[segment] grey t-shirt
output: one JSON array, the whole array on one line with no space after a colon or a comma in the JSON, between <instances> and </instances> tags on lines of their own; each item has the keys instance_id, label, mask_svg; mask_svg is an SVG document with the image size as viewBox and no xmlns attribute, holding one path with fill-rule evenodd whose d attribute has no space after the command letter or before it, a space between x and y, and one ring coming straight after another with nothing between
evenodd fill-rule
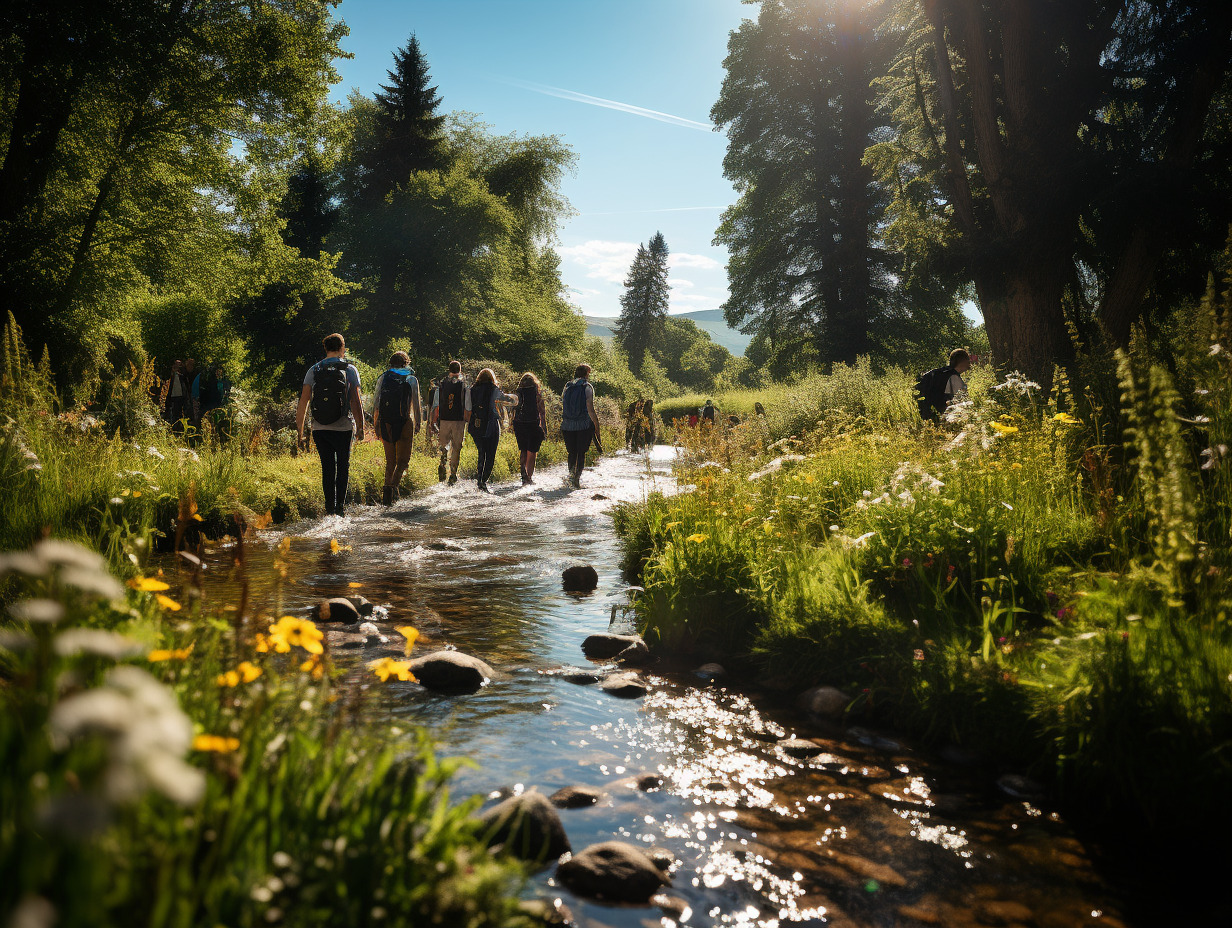
<instances>
[{"instance_id":1,"label":"grey t-shirt","mask_svg":"<svg viewBox=\"0 0 1232 928\"><path fill-rule=\"evenodd\" d=\"M946 387L945 394L950 397L967 392L966 384L957 372L951 374Z\"/></svg>"},{"instance_id":2,"label":"grey t-shirt","mask_svg":"<svg viewBox=\"0 0 1232 928\"><path fill-rule=\"evenodd\" d=\"M315 431L319 430L336 431L354 431L355 425L348 397L345 407L346 411L345 415L334 422L329 424L318 423L311 415L311 403L309 407L310 430ZM346 376L348 385L354 388L358 394L360 390L360 380L357 368L351 364L346 365ZM303 384L310 387L315 384L316 365L315 364L307 370ZM334 360L326 358L322 360Z\"/></svg>"}]
</instances>

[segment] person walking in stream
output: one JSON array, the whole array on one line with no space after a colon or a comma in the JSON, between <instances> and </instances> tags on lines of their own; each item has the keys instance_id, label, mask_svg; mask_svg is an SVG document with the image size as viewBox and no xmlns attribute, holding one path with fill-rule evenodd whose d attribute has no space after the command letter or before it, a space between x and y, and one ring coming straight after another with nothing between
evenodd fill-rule
<instances>
[{"instance_id":1,"label":"person walking in stream","mask_svg":"<svg viewBox=\"0 0 1232 928\"><path fill-rule=\"evenodd\" d=\"M503 393L493 371L486 368L479 372L470 392L471 410L468 427L478 451L477 488L484 492L490 492L487 482L492 471L502 429L501 417L502 407L511 406L518 404L518 396Z\"/></svg>"},{"instance_id":2,"label":"person walking in stream","mask_svg":"<svg viewBox=\"0 0 1232 928\"><path fill-rule=\"evenodd\" d=\"M599 434L599 424L594 405L594 390L588 379L592 368L586 364L579 364L575 370L575 378L565 386L562 393L563 413L561 430L568 454L569 484L575 489L581 489L580 480L587 451L593 441L601 454L602 450Z\"/></svg>"},{"instance_id":3,"label":"person walking in stream","mask_svg":"<svg viewBox=\"0 0 1232 928\"><path fill-rule=\"evenodd\" d=\"M438 480L446 480L446 465L448 456L448 481L450 486L455 483L465 431L465 425L471 418L471 390L462 376L460 363L452 360L448 366L448 374L441 379L435 391L429 415L430 426L437 431L437 442L440 449Z\"/></svg>"},{"instance_id":4,"label":"person walking in stream","mask_svg":"<svg viewBox=\"0 0 1232 928\"><path fill-rule=\"evenodd\" d=\"M513 428L520 454L522 485L534 484L533 477L536 459L546 434L546 415L541 385L534 373L526 372L521 378L517 392L517 402L514 417Z\"/></svg>"},{"instance_id":5,"label":"person walking in stream","mask_svg":"<svg viewBox=\"0 0 1232 928\"><path fill-rule=\"evenodd\" d=\"M403 351L396 351L390 359L389 368L378 377L373 403L373 428L382 441L385 458L385 469L382 504L390 507L397 498L399 486L408 466L415 434L420 430L422 421L421 402L418 380L409 365L409 355Z\"/></svg>"},{"instance_id":6,"label":"person walking in stream","mask_svg":"<svg viewBox=\"0 0 1232 928\"><path fill-rule=\"evenodd\" d=\"M365 422L360 397L360 380L357 368L345 360L345 343L342 334L332 333L323 340L326 357L309 368L304 379L296 415L296 424L301 445L305 445L309 408L312 438L321 460L323 492L327 514L343 516L349 476L349 462L353 437L363 442L365 435Z\"/></svg>"}]
</instances>

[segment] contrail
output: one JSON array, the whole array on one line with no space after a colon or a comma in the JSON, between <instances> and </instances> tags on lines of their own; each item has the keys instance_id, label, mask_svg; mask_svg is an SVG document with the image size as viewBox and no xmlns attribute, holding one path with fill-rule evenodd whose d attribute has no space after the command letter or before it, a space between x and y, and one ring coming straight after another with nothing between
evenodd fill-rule
<instances>
[{"instance_id":1,"label":"contrail","mask_svg":"<svg viewBox=\"0 0 1232 928\"><path fill-rule=\"evenodd\" d=\"M688 211L720 211L728 208L721 206L698 206L694 207L666 208L640 210L583 212L578 215L583 216L600 216L633 215L656 213L666 213Z\"/></svg>"},{"instance_id":2,"label":"contrail","mask_svg":"<svg viewBox=\"0 0 1232 928\"><path fill-rule=\"evenodd\" d=\"M713 124L700 122L682 117L630 104L569 90L512 78L503 78L504 82L535 92L550 96L614 110L686 128L709 132L713 131Z\"/></svg>"}]
</instances>

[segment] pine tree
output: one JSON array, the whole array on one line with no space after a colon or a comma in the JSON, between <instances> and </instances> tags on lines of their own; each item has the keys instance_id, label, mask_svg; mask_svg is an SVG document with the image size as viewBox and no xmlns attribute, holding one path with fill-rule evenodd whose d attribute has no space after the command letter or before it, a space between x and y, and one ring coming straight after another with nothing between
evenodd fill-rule
<instances>
[{"instance_id":1,"label":"pine tree","mask_svg":"<svg viewBox=\"0 0 1232 928\"><path fill-rule=\"evenodd\" d=\"M669 307L668 259L669 249L661 232L656 232L646 247L640 245L625 282L626 291L620 300L621 313L614 328L617 343L625 352L629 360L630 369L636 374L640 373L646 352L662 334Z\"/></svg>"},{"instance_id":2,"label":"pine tree","mask_svg":"<svg viewBox=\"0 0 1232 928\"><path fill-rule=\"evenodd\" d=\"M412 35L406 47L394 52L394 69L387 72L389 80L375 96L377 106L375 143L368 163L371 194L381 199L397 186L405 183L412 172L441 169L447 164L442 133L445 117L437 113L442 101L435 86L429 86L430 78L428 64L422 53L416 36Z\"/></svg>"}]
</instances>

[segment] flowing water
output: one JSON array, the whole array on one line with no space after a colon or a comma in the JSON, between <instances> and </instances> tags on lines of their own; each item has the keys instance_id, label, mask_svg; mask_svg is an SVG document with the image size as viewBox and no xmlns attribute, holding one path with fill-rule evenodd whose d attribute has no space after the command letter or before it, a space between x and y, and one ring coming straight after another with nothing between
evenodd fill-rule
<instances>
[{"instance_id":1,"label":"flowing water","mask_svg":"<svg viewBox=\"0 0 1232 928\"><path fill-rule=\"evenodd\" d=\"M608 630L613 605L626 602L616 539L608 512L614 502L672 489L670 449L659 447L649 456L620 454L602 459L579 492L567 490L559 467L541 473L537 487L496 486L493 495L479 494L469 482L432 488L389 509L353 506L349 514L263 533L248 549L247 575L257 604L280 594L284 612L357 591L382 607L373 618L389 642L349 632L328 632L332 656L348 673L341 686L376 687L375 720L395 741L417 727L431 731L443 756L466 756L477 763L456 779L455 792L500 795L535 788L546 794L569 785L600 787L606 797L593 807L560 811L573 849L613 838L669 850L676 860L670 892L676 908L606 906L577 898L555 882L550 866L539 873L530 891L569 906L579 926L835 926L998 925L1055 928L1122 925L1113 895L1099 878L1083 845L1048 807L1006 794L975 768L938 761L891 734L854 728L825 735L792 709L789 694L709 683L691 672L649 669L650 695L629 701L562 679L560 668L593 667L578 647L586 635ZM403 623L420 629L417 655L446 646L483 658L498 672L491 684L473 695L440 697L410 683L378 683L362 663L395 652ZM208 559L206 589L211 598L235 596L228 551L219 548ZM560 571L573 562L594 565L601 581L594 594L563 593ZM774 742L793 735L823 740L826 753L806 761L787 756ZM288 577L275 588L277 545L290 536ZM635 781L647 773L662 778L658 789L639 789Z\"/></svg>"}]
</instances>

